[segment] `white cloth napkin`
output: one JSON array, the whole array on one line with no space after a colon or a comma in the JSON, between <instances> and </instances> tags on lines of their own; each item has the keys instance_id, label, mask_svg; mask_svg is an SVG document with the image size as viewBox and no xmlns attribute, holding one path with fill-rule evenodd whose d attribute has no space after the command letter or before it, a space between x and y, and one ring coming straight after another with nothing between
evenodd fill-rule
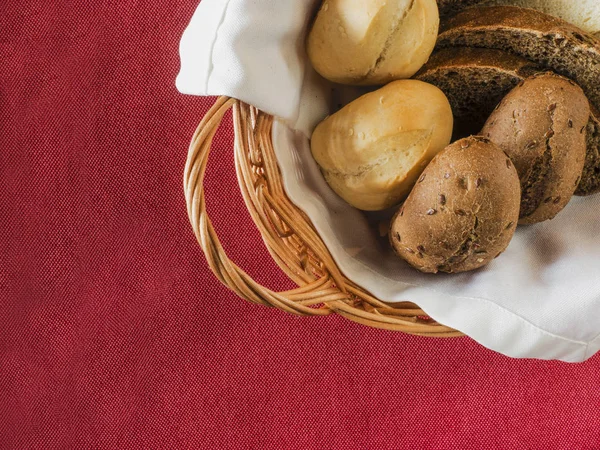
<instances>
[{"instance_id":1,"label":"white cloth napkin","mask_svg":"<svg viewBox=\"0 0 600 450\"><path fill-rule=\"evenodd\" d=\"M240 99L278 117L273 129L273 139L286 190L291 200L308 214L342 270L347 276L380 299L391 302L411 300L438 321L465 333L486 347L513 357L563 360L569 362L581 362L600 351L600 195L574 199L555 220L530 227L520 227L507 252L483 270L459 275L427 275L418 273L396 257L377 237L377 231L368 225L364 215L346 204L328 188L310 154L309 137L313 128L329 111L331 87L315 74L306 58L303 46L307 23L316 5L316 0L203 0L182 37L181 46L181 69L176 85L182 93L198 95L226 95Z\"/></svg>"}]
</instances>

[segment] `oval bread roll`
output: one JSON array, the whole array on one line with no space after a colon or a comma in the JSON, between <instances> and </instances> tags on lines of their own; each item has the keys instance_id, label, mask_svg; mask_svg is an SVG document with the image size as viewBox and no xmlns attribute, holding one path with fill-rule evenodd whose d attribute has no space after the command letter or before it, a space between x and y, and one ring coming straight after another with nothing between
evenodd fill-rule
<instances>
[{"instance_id":1,"label":"oval bread roll","mask_svg":"<svg viewBox=\"0 0 600 450\"><path fill-rule=\"evenodd\" d=\"M519 178L513 164L499 147L482 137L469 137L453 143L436 156L424 172L402 207L392 221L389 239L397 254L418 270L428 273L446 272L455 273L477 269L489 263L507 248L514 234L519 216L520 194Z\"/></svg>"},{"instance_id":2,"label":"oval bread roll","mask_svg":"<svg viewBox=\"0 0 600 450\"><path fill-rule=\"evenodd\" d=\"M415 74L428 59L435 45L438 32L439 20L436 0L325 0L308 35L307 44L308 56L317 72L327 79L341 84L364 85L384 84L393 80L408 78Z\"/></svg>"},{"instance_id":3,"label":"oval bread roll","mask_svg":"<svg viewBox=\"0 0 600 450\"><path fill-rule=\"evenodd\" d=\"M442 91L432 85L416 80L400 80L389 84L378 90L360 97L320 123L314 131L311 142L312 153L330 186L337 194L354 207L364 210L382 210L395 205L404 199L429 161L450 142L453 125L452 112L448 101Z\"/></svg>"},{"instance_id":4,"label":"oval bread roll","mask_svg":"<svg viewBox=\"0 0 600 450\"><path fill-rule=\"evenodd\" d=\"M533 224L554 218L569 202L580 182L586 157L586 130L590 112L589 103L581 88L572 81L550 73L529 77L507 95L488 119L481 134L489 138L506 152L514 164L521 179L522 195L520 218L520 224Z\"/></svg>"}]
</instances>

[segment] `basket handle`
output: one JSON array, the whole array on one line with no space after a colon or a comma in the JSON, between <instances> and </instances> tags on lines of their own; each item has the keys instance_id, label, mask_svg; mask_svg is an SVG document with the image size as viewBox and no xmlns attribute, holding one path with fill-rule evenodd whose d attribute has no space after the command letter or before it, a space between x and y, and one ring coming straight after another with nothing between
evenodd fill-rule
<instances>
[{"instance_id":1,"label":"basket handle","mask_svg":"<svg viewBox=\"0 0 600 450\"><path fill-rule=\"evenodd\" d=\"M334 310L324 305L329 302L336 302L340 300L348 300L348 295L333 286L331 277L327 276L314 280L299 288L283 292L275 292L259 284L228 258L214 229L206 209L205 194L203 183L212 142L217 130L227 111L238 104L237 100L226 97L220 97L204 117L193 135L189 148L184 175L184 186L188 216L197 239L205 255L210 268L219 280L239 296L254 303L277 307L291 313L303 315L328 315ZM318 309L313 306L323 304Z\"/></svg>"},{"instance_id":2,"label":"basket handle","mask_svg":"<svg viewBox=\"0 0 600 450\"><path fill-rule=\"evenodd\" d=\"M274 196L284 198L282 187L275 183L266 190L261 184L254 186L249 165L240 163L242 159L251 160L257 171L264 171L272 181L278 168L270 152L266 158L257 150L254 138L258 137L263 146L270 144L270 122L253 108L235 99L220 96L202 120L195 132L189 147L184 176L184 186L188 215L194 232L212 271L221 282L241 297L254 303L275 307L294 314L303 315L325 315L336 313L348 319L368 326L426 336L449 337L459 336L461 333L422 317L426 314L415 305L409 302L398 303L392 306L373 297L342 275L325 246L300 212L283 203L275 201ZM235 145L236 167L243 196L254 221L259 228L269 251L281 268L300 287L285 292L275 292L259 284L228 258L216 234L206 209L204 188L203 183L212 142L218 128L225 114L234 107ZM290 255L281 244L289 239L294 234L308 247L319 263L295 255L297 267L286 261ZM286 220L283 229L277 222L270 209ZM265 211L259 212L259 204L269 205ZM273 227L279 239L272 237Z\"/></svg>"}]
</instances>

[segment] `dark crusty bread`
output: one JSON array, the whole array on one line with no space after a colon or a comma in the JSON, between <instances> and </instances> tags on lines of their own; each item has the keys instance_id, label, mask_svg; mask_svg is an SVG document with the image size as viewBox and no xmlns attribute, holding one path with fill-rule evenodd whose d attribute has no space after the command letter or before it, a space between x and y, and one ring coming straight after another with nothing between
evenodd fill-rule
<instances>
[{"instance_id":1,"label":"dark crusty bread","mask_svg":"<svg viewBox=\"0 0 600 450\"><path fill-rule=\"evenodd\" d=\"M439 50L433 54L430 60L416 76L416 78L437 86L445 93L451 104L455 120L454 140L472 134L477 134L494 108L507 93L526 78L540 71L535 64L519 56L493 49L466 47L447 47ZM600 191L600 114L596 111L591 114L587 129L587 146L586 161L581 181L575 195L589 195Z\"/></svg>"},{"instance_id":2,"label":"dark crusty bread","mask_svg":"<svg viewBox=\"0 0 600 450\"><path fill-rule=\"evenodd\" d=\"M600 106L600 42L595 37L564 21L532 9L506 6L496 7L477 7L465 10L445 23L438 38L438 47L461 46L493 48L517 54L554 71L575 81L582 87L588 98L596 107Z\"/></svg>"},{"instance_id":3,"label":"dark crusty bread","mask_svg":"<svg viewBox=\"0 0 600 450\"><path fill-rule=\"evenodd\" d=\"M460 140L450 145L437 155L427 167L402 207L392 220L389 237L390 242L397 254L418 270L429 273L444 272L462 272L476 269L489 263L507 248L514 234L519 216L521 189L517 171L506 154L488 139L476 136Z\"/></svg>"},{"instance_id":4,"label":"dark crusty bread","mask_svg":"<svg viewBox=\"0 0 600 450\"><path fill-rule=\"evenodd\" d=\"M504 98L488 119L480 134L489 138L507 153L517 170L521 181L522 195L520 217L520 224L533 224L554 218L570 201L579 183L586 155L585 129L590 116L589 102L580 87L570 80L550 72L533 76L521 83Z\"/></svg>"},{"instance_id":5,"label":"dark crusty bread","mask_svg":"<svg viewBox=\"0 0 600 450\"><path fill-rule=\"evenodd\" d=\"M449 47L438 51L433 54L429 61L414 78L434 85L441 89L449 99L455 120L453 141L470 135L478 134L488 117L505 95L522 81L540 71L536 65L521 57L497 50L463 47Z\"/></svg>"},{"instance_id":6,"label":"dark crusty bread","mask_svg":"<svg viewBox=\"0 0 600 450\"><path fill-rule=\"evenodd\" d=\"M472 6L482 2L484 0L437 0L439 12L441 17L446 17L456 13L470 6Z\"/></svg>"}]
</instances>

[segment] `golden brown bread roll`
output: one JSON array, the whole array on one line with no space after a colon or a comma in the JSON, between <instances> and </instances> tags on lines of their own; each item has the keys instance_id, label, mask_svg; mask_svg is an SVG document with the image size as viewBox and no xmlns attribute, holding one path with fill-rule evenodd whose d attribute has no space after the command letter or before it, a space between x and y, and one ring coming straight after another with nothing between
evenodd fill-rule
<instances>
[{"instance_id":1,"label":"golden brown bread roll","mask_svg":"<svg viewBox=\"0 0 600 450\"><path fill-rule=\"evenodd\" d=\"M400 80L389 84L379 90L366 94L343 108L320 123L314 131L311 142L312 153L332 189L351 205L363 210L381 210L395 205L404 199L429 161L450 142L453 125L452 112L448 101L442 91L432 85L416 80Z\"/></svg>"},{"instance_id":2,"label":"golden brown bread roll","mask_svg":"<svg viewBox=\"0 0 600 450\"><path fill-rule=\"evenodd\" d=\"M410 195L392 221L389 238L397 254L418 270L429 273L445 272L454 273L477 269L489 263L507 248L514 234L519 216L520 196L520 184L516 170L507 155L488 139L476 136L463 139L452 144L437 155L423 173Z\"/></svg>"},{"instance_id":3,"label":"golden brown bread roll","mask_svg":"<svg viewBox=\"0 0 600 450\"><path fill-rule=\"evenodd\" d=\"M384 84L392 80L408 78L415 74L427 61L435 45L439 24L439 18L436 0L324 0L308 35L307 44L308 55L315 69L324 77L337 83L359 85L369 85Z\"/></svg>"},{"instance_id":4,"label":"golden brown bread roll","mask_svg":"<svg viewBox=\"0 0 600 450\"><path fill-rule=\"evenodd\" d=\"M522 193L520 224L533 224L554 218L569 202L580 182L586 157L586 130L590 112L589 103L581 88L570 80L551 73L547 73L528 78L506 96L489 118L484 127L481 134L488 137L508 154L515 166L521 179Z\"/></svg>"}]
</instances>

